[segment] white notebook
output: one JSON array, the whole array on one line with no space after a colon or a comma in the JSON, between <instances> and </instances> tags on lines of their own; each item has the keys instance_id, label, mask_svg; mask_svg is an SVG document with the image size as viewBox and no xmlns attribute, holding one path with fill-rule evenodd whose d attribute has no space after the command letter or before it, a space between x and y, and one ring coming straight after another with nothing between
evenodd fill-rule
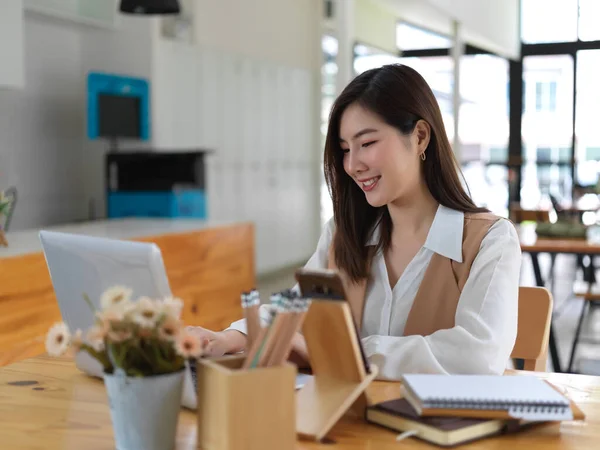
<instances>
[{"instance_id":1,"label":"white notebook","mask_svg":"<svg viewBox=\"0 0 600 450\"><path fill-rule=\"evenodd\" d=\"M573 415L569 400L554 389L546 382L534 376L453 375L415 374L403 375L403 386L407 395L407 399L420 414L423 410L434 409L502 410L508 412L511 417L531 421L562 420L573 420Z\"/></svg>"}]
</instances>

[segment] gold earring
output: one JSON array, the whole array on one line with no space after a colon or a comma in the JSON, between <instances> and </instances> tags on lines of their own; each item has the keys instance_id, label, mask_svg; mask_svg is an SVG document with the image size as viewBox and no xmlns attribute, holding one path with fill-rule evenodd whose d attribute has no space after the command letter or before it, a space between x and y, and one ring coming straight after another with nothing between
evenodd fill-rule
<instances>
[{"instance_id":1,"label":"gold earring","mask_svg":"<svg viewBox=\"0 0 600 450\"><path fill-rule=\"evenodd\" d=\"M424 151L420 156L422 161L425 161L426 159L426 155Z\"/></svg>"}]
</instances>

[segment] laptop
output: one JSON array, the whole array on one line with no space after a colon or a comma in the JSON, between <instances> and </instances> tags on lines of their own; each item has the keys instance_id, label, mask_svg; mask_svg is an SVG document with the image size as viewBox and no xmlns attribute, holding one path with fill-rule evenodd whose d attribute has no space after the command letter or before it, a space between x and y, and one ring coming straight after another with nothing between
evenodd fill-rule
<instances>
[{"instance_id":1,"label":"laptop","mask_svg":"<svg viewBox=\"0 0 600 450\"><path fill-rule=\"evenodd\" d=\"M88 295L96 309L100 309L100 296L108 288L115 285L123 285L132 288L134 299L144 295L153 298L162 298L172 295L160 250L156 244L112 239L42 230L39 236L62 318L71 331L79 329L86 330L94 324L94 313L83 298L84 293ZM185 372L182 405L195 410L197 403L194 375L188 364ZM75 358L76 366L85 373L97 377L102 377L102 366L86 352L79 352Z\"/></svg>"}]
</instances>

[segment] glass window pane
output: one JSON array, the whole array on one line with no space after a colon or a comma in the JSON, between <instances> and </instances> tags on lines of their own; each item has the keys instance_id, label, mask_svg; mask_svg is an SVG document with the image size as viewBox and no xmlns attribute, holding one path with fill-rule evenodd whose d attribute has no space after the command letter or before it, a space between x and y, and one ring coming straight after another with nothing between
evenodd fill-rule
<instances>
[{"instance_id":1,"label":"glass window pane","mask_svg":"<svg viewBox=\"0 0 600 450\"><path fill-rule=\"evenodd\" d=\"M420 73L426 81L432 90L439 104L448 138L452 142L454 134L454 123L452 94L453 80L453 59L449 56L441 56L439 57L410 57L400 58L401 63L411 67Z\"/></svg>"},{"instance_id":2,"label":"glass window pane","mask_svg":"<svg viewBox=\"0 0 600 450\"><path fill-rule=\"evenodd\" d=\"M577 41L578 0L521 0L521 34L523 42L529 43L568 42ZM590 0L594 2L597 0Z\"/></svg>"},{"instance_id":3,"label":"glass window pane","mask_svg":"<svg viewBox=\"0 0 600 450\"><path fill-rule=\"evenodd\" d=\"M461 101L459 124L463 173L473 199L477 205L486 207L496 214L508 216L508 173L505 164L508 158L509 119L508 112L508 63L506 59L491 55L469 55L462 57L460 85Z\"/></svg>"},{"instance_id":4,"label":"glass window pane","mask_svg":"<svg viewBox=\"0 0 600 450\"><path fill-rule=\"evenodd\" d=\"M585 41L600 40L600 28L598 25L600 21L600 1L596 0L579 0L579 39Z\"/></svg>"},{"instance_id":5,"label":"glass window pane","mask_svg":"<svg viewBox=\"0 0 600 450\"><path fill-rule=\"evenodd\" d=\"M354 47L355 58L354 59L354 70L357 75L367 70L389 64L397 63L401 60L398 56L364 45L359 44Z\"/></svg>"},{"instance_id":6,"label":"glass window pane","mask_svg":"<svg viewBox=\"0 0 600 450\"><path fill-rule=\"evenodd\" d=\"M598 172L600 156L600 130L597 111L600 103L600 87L597 74L600 67L600 50L587 50L577 52L577 85L576 108L576 123L575 127L576 139L576 156L577 166L576 175L578 185L587 186L595 185L598 181Z\"/></svg>"},{"instance_id":7,"label":"glass window pane","mask_svg":"<svg viewBox=\"0 0 600 450\"><path fill-rule=\"evenodd\" d=\"M336 96L336 80L338 69L336 58L338 51L338 41L334 36L324 35L322 39L322 45L323 57L321 70L322 76L322 83L321 88L322 92L321 99L321 148L325 147L324 146L327 130L330 111ZM320 173L321 181L321 226L333 216L333 206L325 180L323 172L323 164L321 164L322 169Z\"/></svg>"},{"instance_id":8,"label":"glass window pane","mask_svg":"<svg viewBox=\"0 0 600 450\"><path fill-rule=\"evenodd\" d=\"M571 189L572 183L570 172L573 124L573 58L568 55L553 55L549 56L528 56L523 59L524 97L524 108L522 121L523 155L524 166L521 193L521 203L523 207L533 208L543 206L552 195L561 201L571 199Z\"/></svg>"},{"instance_id":9,"label":"glass window pane","mask_svg":"<svg viewBox=\"0 0 600 450\"><path fill-rule=\"evenodd\" d=\"M411 50L434 49L450 48L453 42L449 38L427 30L405 23L398 23L396 30L396 44L400 50Z\"/></svg>"}]
</instances>

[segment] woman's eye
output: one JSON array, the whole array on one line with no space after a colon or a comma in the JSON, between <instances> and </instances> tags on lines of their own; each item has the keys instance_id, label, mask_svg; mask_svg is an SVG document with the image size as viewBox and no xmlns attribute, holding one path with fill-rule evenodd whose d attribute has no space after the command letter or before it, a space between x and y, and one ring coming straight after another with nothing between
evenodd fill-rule
<instances>
[{"instance_id":1,"label":"woman's eye","mask_svg":"<svg viewBox=\"0 0 600 450\"><path fill-rule=\"evenodd\" d=\"M345 154L349 152L351 150L348 148L341 148L342 152Z\"/></svg>"},{"instance_id":2,"label":"woman's eye","mask_svg":"<svg viewBox=\"0 0 600 450\"><path fill-rule=\"evenodd\" d=\"M367 142L363 144L362 143L362 147L368 147L377 142L378 141L369 141L371 142Z\"/></svg>"}]
</instances>

